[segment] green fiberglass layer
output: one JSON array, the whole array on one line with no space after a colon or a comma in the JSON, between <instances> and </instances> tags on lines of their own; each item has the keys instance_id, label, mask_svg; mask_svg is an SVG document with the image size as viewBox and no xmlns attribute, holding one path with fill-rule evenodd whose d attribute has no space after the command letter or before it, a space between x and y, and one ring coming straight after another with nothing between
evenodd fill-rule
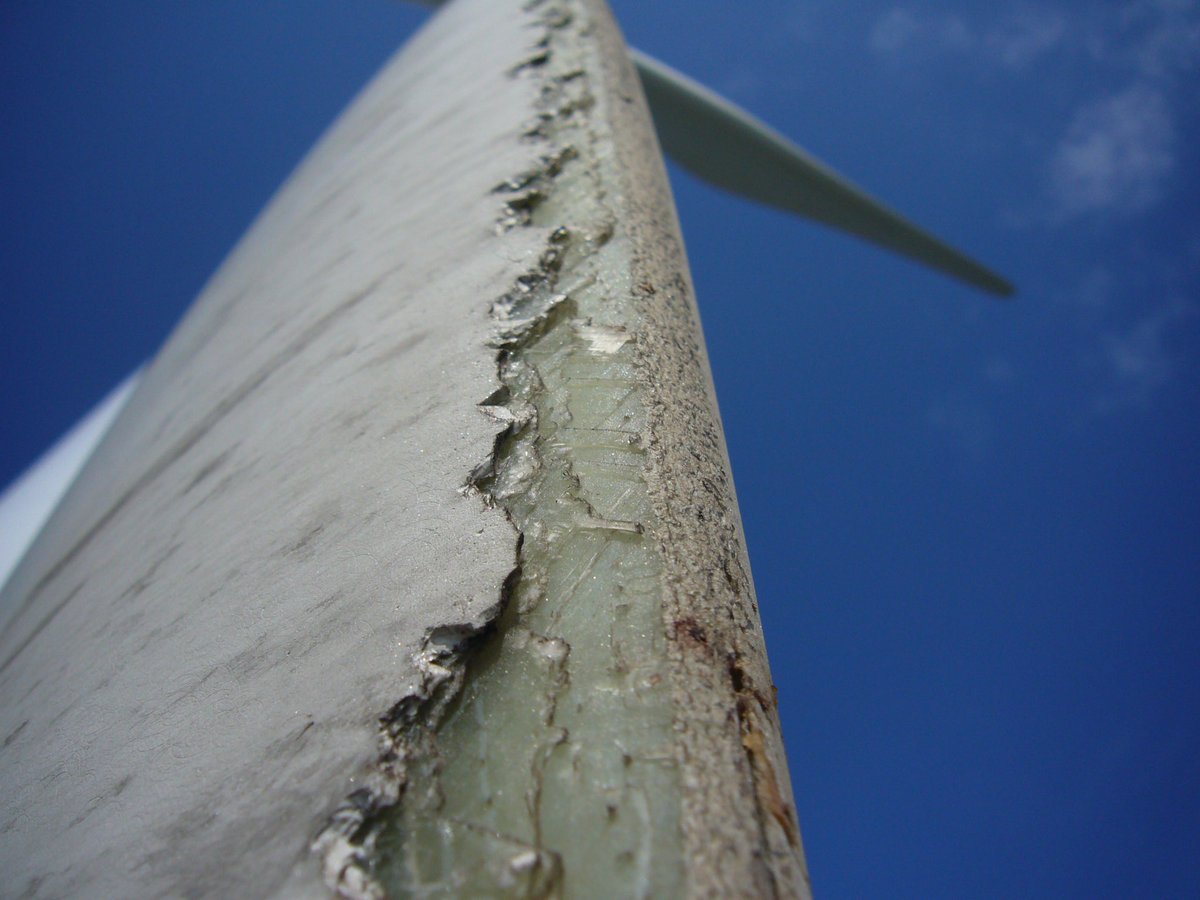
<instances>
[{"instance_id":1,"label":"green fiberglass layer","mask_svg":"<svg viewBox=\"0 0 1200 900\"><path fill-rule=\"evenodd\" d=\"M615 161L605 152L603 99L589 91L586 41L579 37L577 11L555 6L543 12L544 33L533 49L548 56L527 74L543 82L541 110L529 131L548 149L539 167L498 188L499 230L519 227L546 229L546 250L519 283L492 304L501 389L480 411L510 425L491 462L474 475L470 489L505 510L522 535L518 570L505 611L469 657L460 692L449 705L431 743L437 748L410 771L405 794L378 840L379 880L393 892L419 896L672 896L682 887L679 774L672 741L673 706L668 677L655 518L645 480L647 418L635 363L637 324L630 281L630 245L606 189Z\"/></svg>"}]
</instances>

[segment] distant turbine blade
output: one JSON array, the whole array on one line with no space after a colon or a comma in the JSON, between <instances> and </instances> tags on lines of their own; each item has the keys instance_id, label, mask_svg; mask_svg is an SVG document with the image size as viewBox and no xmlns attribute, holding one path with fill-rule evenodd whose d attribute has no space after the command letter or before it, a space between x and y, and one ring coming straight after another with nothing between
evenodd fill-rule
<instances>
[{"instance_id":1,"label":"distant turbine blade","mask_svg":"<svg viewBox=\"0 0 1200 900\"><path fill-rule=\"evenodd\" d=\"M631 49L664 150L687 169L706 181L748 198L814 219L885 247L998 296L1012 295L1012 284L883 205L778 133L733 104L680 73L641 52Z\"/></svg>"},{"instance_id":2,"label":"distant turbine blade","mask_svg":"<svg viewBox=\"0 0 1200 900\"><path fill-rule=\"evenodd\" d=\"M901 254L990 293L1006 297L1014 292L1011 283L887 207L749 113L669 66L631 47L629 52L638 70L663 150L692 173L709 183L759 202L816 220ZM420 5L439 7L445 0L415 0Z\"/></svg>"},{"instance_id":3,"label":"distant turbine blade","mask_svg":"<svg viewBox=\"0 0 1200 900\"><path fill-rule=\"evenodd\" d=\"M4 586L9 576L92 454L131 395L140 375L140 369L128 376L108 394L21 475L0 492L0 589Z\"/></svg>"}]
</instances>

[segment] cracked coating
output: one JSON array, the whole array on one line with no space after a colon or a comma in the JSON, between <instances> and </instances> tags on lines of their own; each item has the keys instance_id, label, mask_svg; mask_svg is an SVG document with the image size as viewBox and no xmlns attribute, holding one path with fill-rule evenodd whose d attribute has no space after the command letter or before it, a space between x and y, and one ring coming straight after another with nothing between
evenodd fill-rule
<instances>
[{"instance_id":1,"label":"cracked coating","mask_svg":"<svg viewBox=\"0 0 1200 900\"><path fill-rule=\"evenodd\" d=\"M552 844L589 815L644 817L615 833L628 839L631 880L607 884L622 896L810 896L763 642L712 385L672 201L640 85L603 0L456 0L390 64L308 158L204 292L0 600L0 755L9 774L0 812L0 857L11 893L45 897L69 894L383 896L375 871L380 815L409 791L449 845L500 865L483 875L515 896L573 896L571 874L585 864ZM531 830L517 834L433 794L442 765L464 773L495 750L471 721L508 647L541 685L530 711L532 789L523 796ZM615 757L622 787L580 791L590 752L586 717L573 719L587 667L636 682L642 745ZM613 617L606 662L559 628L582 608ZM578 568L541 539L554 530L591 562ZM565 62L552 41L529 40L539 30L569 32L577 47ZM568 511L569 528L537 512L539 494ZM549 382L563 374L577 381L559 406ZM585 587L606 564L626 580ZM603 394L588 427L578 397ZM556 591L591 606L538 605ZM584 129L564 143L563 118Z\"/></svg>"},{"instance_id":2,"label":"cracked coating","mask_svg":"<svg viewBox=\"0 0 1200 900\"><path fill-rule=\"evenodd\" d=\"M485 400L487 413L510 424L511 434L472 481L490 502L505 509L524 536L511 605L471 654L458 697L419 739L431 762L414 773L398 813L388 814L377 861L385 883L424 897L485 893L498 896L808 896L807 877L734 495L685 262L661 163L619 36L601 3L559 0L529 5L554 22L512 74L539 78L543 103L528 137L545 145L537 167L504 181L499 232L532 227L551 231L542 261L495 304L503 391ZM638 641L609 639L588 620L621 622L632 613ZM616 428L626 442L607 449L588 423ZM596 449L621 457L621 472L590 465ZM516 877L517 861L543 876L532 881ZM590 519L602 526L584 543L577 539ZM607 749L626 766L605 767ZM591 812L604 810L608 821L590 822ZM547 666L543 646L560 649ZM596 368L597 355L620 364ZM556 567L572 577L554 580Z\"/></svg>"},{"instance_id":3,"label":"cracked coating","mask_svg":"<svg viewBox=\"0 0 1200 900\"><path fill-rule=\"evenodd\" d=\"M459 694L433 729L412 736L432 754L432 765L413 767L399 808L385 812L375 851L378 882L400 895L530 897L672 897L684 891L679 768L673 752L674 703L667 681L656 528L645 481L646 418L635 357L638 321L629 279L632 250L609 191L615 164L606 125L610 95L592 90L591 10L569 0L551 0L536 7L545 31L534 44L540 62L513 75L539 81L541 99L534 141L545 145L537 169L514 176L497 189L504 200L499 229L532 228L548 235L540 263L492 304L502 391L484 401L485 413L511 424L493 459L472 478L472 488L508 514L523 536L510 602L495 626L470 653Z\"/></svg>"}]
</instances>

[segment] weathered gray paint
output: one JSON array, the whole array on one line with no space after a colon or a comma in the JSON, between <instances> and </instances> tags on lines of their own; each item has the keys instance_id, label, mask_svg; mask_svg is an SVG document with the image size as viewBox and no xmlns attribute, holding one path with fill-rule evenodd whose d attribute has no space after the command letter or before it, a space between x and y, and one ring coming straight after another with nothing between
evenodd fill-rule
<instances>
[{"instance_id":1,"label":"weathered gray paint","mask_svg":"<svg viewBox=\"0 0 1200 900\"><path fill-rule=\"evenodd\" d=\"M0 866L9 890L43 896L153 894L263 895L281 888L296 866L325 894L306 846L318 825L366 772L377 752L377 718L422 682L413 658L434 626L487 621L514 561L515 533L502 514L459 492L469 471L490 455L497 427L474 407L497 386L487 308L498 286L512 282L542 245L536 233L494 236L495 184L534 157L516 136L533 102L530 85L503 75L527 37L512 4L478 2L446 11L385 70L303 164L214 279L152 367L113 430L4 593L0 696L5 782Z\"/></svg>"},{"instance_id":2,"label":"weathered gray paint","mask_svg":"<svg viewBox=\"0 0 1200 900\"><path fill-rule=\"evenodd\" d=\"M521 137L540 108L540 79L512 76L522 63L537 62L540 17L560 7L598 48L587 60L591 88L603 94L617 172L603 188L629 251L613 282L625 285L637 310L635 369L644 399L645 490L657 524L647 535L657 557L681 791L682 843L688 895L805 895L806 880L745 554L686 265L655 137L626 51L600 0L461 0L450 5L374 82L300 168L206 289L10 582L0 603L0 752L5 772L0 859L7 894L60 895L319 896L326 893L310 844L320 832L327 879L348 891L363 887L341 867L355 855L326 824L351 795L377 806L393 800L405 774L378 722L462 674L454 643L498 615L517 559L519 536L502 511L463 486L491 461L503 423L477 409L499 386L491 304L537 266L556 226L545 222L497 231L497 185L541 165L542 146Z\"/></svg>"}]
</instances>

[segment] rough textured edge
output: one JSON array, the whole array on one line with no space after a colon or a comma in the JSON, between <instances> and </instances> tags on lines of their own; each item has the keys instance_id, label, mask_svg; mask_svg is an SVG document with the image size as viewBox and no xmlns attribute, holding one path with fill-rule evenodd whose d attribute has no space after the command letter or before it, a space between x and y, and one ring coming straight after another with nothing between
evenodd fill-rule
<instances>
[{"instance_id":1,"label":"rough textured edge","mask_svg":"<svg viewBox=\"0 0 1200 900\"><path fill-rule=\"evenodd\" d=\"M379 753L362 785L334 810L311 843L310 851L319 858L325 885L337 895L355 900L381 900L388 895L374 874L375 844L382 827L381 815L399 804L409 779L408 761L436 757L436 732L448 705L461 690L472 648L491 629L507 607L522 572L521 553L524 537L509 515L515 533L514 562L495 605L483 615L483 626L467 623L437 626L426 634L413 660L421 681L379 718ZM494 334L488 345L494 350L498 388L475 405L499 425L491 454L464 476L461 493L478 497L483 508L502 508L490 488L531 412L526 404L511 403L505 377L506 366L522 347L533 341L564 297L553 292L568 237L566 228L551 231L544 251L490 306ZM514 227L530 224L530 212L543 200L550 183L575 153L570 146L552 149L531 166L496 187L495 193L508 195L500 207L495 229L498 238ZM543 0L529 0L520 7L529 18L528 28L543 30L524 57L509 69L510 76L541 69L549 59L551 33L570 22ZM537 137L539 125L562 110L535 109L536 117L526 125L525 137ZM536 78L533 97L544 92L549 78Z\"/></svg>"},{"instance_id":2,"label":"rough textured edge","mask_svg":"<svg viewBox=\"0 0 1200 900\"><path fill-rule=\"evenodd\" d=\"M644 477L644 380L634 371L629 347L615 371L599 378L615 392L612 399L624 410L621 452L633 454L637 473L636 488L622 471L619 506L629 512L612 518L615 509L605 502L603 515L587 498L606 480L593 464L575 455L581 429L575 413L590 422L591 414L573 402L594 389L538 362L549 346L560 360L588 361L582 368L591 370L599 347L604 355L637 341L638 303L628 284L633 249L611 204L621 204L608 108L623 102L607 83L592 93L592 78L603 73L589 10L577 0L553 0L540 8L559 25L545 54L539 52L536 76L525 66L520 77L536 77L543 83L538 115L525 137L544 149L535 168L505 180L498 190L509 198L498 226L501 233L528 225L549 242L543 252L543 279L536 272L491 307L499 329L494 342L511 352L500 360L500 380L510 389L490 398L486 408L499 421L511 423L512 436L495 451L495 465L477 475L475 487L503 507L523 533L522 574L509 609L480 647L481 654L507 654L523 632L562 647L561 680L547 689L549 715L544 723L552 731L527 733L528 745L507 744L506 756L491 757L491 766L528 765L532 780L523 790L530 821L494 817L489 799L472 813L472 801L447 780L449 772L463 774L461 748L449 742L464 739L457 703L437 728L437 759L409 784L401 808L377 844L380 879L389 888L413 875L425 890L436 876L447 890L464 890L465 880L482 870L475 854L423 871L416 857L400 858L428 834L417 818L439 816L447 804L456 811L440 821L444 841L455 827L483 827L495 837L528 848L490 875L506 891L522 880L529 896L588 896L610 890L615 896L679 896L684 889L681 806L674 752L672 691L668 688L657 541ZM633 646L638 668L662 686L636 699L633 684L627 718L612 722L604 739L568 710L560 721L554 713L569 682L577 700L591 695L566 660L602 651L605 639L555 627L553 609L578 611L604 599L571 589L548 590L548 571L564 561L554 547L571 532L612 532L616 547L629 541L623 561L605 575L608 596L626 597L637 610L639 636L614 651L614 674L628 671L623 655ZM549 757L574 745L583 757L596 762L611 738L610 752L623 747L626 790L636 761L671 772L651 793L643 785L641 806L632 801L630 826L594 835L595 842L560 822L554 832L542 832L540 799ZM586 779L574 786L572 824L600 811L610 824L623 817L611 783ZM474 659L459 697L471 697L473 685L484 693L510 683L520 664L511 659L483 680L474 676ZM636 750L650 709L658 710L652 754L639 757ZM618 844L647 860L657 853L652 876L616 863L634 853L617 854ZM523 878L526 861L534 860L546 876L536 888ZM549 804L561 813L566 792L551 790ZM614 868L600 875L596 863L612 850ZM565 333L578 346L563 357L559 345ZM574 527L559 519L565 506L574 506Z\"/></svg>"},{"instance_id":3,"label":"rough textured edge","mask_svg":"<svg viewBox=\"0 0 1200 900\"><path fill-rule=\"evenodd\" d=\"M598 80L622 99L609 105L617 157L621 163L624 225L634 241L633 280L643 318L637 353L649 415L648 486L660 521L659 550L664 565L663 613L672 669L677 757L683 773L683 824L689 896L810 896L764 644L713 388L684 251L661 157L641 89L622 40L602 0L580 0L586 4L604 69ZM462 684L465 654L479 630L449 626L428 633L417 659L423 683L381 718L381 751L371 778L339 807L314 842L329 887L347 898L377 898L385 895L370 873L376 817L398 801L405 785L405 761L424 750L446 706ZM512 298L535 292L548 300L498 330L499 359L537 329L556 305L551 291L558 256L553 239L536 265L492 306L497 319L511 318ZM572 151L561 147L501 187L511 193L497 225L498 232L529 223L529 214ZM469 475L465 484L489 505L493 502L480 488L496 470L498 457L525 414L496 393L478 404L502 424L494 453ZM546 39L511 70L539 69L548 59ZM489 621L500 615L520 571L518 534L517 561ZM543 5L535 0L524 7L528 14Z\"/></svg>"},{"instance_id":4,"label":"rough textured edge","mask_svg":"<svg viewBox=\"0 0 1200 900\"><path fill-rule=\"evenodd\" d=\"M621 166L628 227L635 239L634 284L641 300L645 326L637 345L646 382L649 419L649 486L662 527L659 533L664 570L664 620L673 667L678 756L684 776L683 823L689 895L809 897L811 892L794 809L774 695L725 444L683 245L660 152L640 85L615 24L603 11L603 0L588 0L605 26L597 29L596 39L604 45L605 79L627 102L613 105L613 130Z\"/></svg>"}]
</instances>

